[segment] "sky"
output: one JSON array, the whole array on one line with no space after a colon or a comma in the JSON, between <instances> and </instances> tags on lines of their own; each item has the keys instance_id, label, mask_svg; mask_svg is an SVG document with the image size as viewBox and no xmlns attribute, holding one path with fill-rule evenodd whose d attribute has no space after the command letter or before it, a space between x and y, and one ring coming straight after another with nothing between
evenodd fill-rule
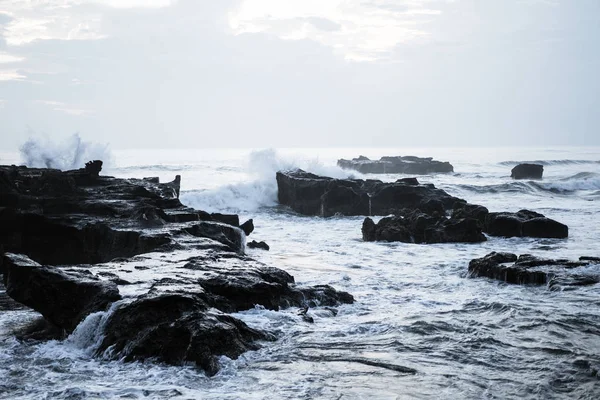
<instances>
[{"instance_id":1,"label":"sky","mask_svg":"<svg viewBox=\"0 0 600 400\"><path fill-rule=\"evenodd\" d=\"M77 133L86 140L110 144L113 149L142 148L424 146L491 146L600 145L600 0L85 0L0 0L0 150L15 150L31 136L59 140Z\"/></svg>"}]
</instances>

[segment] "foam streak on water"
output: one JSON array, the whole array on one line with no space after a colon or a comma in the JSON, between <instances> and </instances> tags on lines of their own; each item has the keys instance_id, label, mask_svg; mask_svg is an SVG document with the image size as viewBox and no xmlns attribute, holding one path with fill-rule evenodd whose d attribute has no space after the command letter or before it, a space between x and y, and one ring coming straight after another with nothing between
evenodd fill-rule
<instances>
[{"instance_id":1,"label":"foam streak on water","mask_svg":"<svg viewBox=\"0 0 600 400\"><path fill-rule=\"evenodd\" d=\"M507 251L556 258L600 255L597 216L600 211L600 148L523 149L435 149L325 149L264 151L200 150L115 152L116 165L106 172L118 176L157 176L170 181L175 173L182 173L182 202L211 211L240 212L242 219L254 217L255 230L250 239L267 241L272 251L249 250L249 255L293 274L299 284L330 284L355 295L357 304L337 308L337 315L324 307L308 310L316 323L306 324L294 309L277 312L259 308L235 314L250 325L276 333L281 338L235 360L221 359L222 371L210 379L193 367L175 367L151 363L108 362L90 357L102 334L102 321L108 313L90 315L67 341L38 344L18 343L6 328L0 328L0 398L178 398L233 399L298 398L311 399L484 398L543 399L600 398L600 286L595 285L554 292L545 287L508 285L489 280L467 278L468 261L492 251ZM361 154L375 159L385 155L427 155L454 164L455 174L418 177L470 202L485 205L492 211L531 209L570 225L569 240L491 238L486 243L419 245L396 243L368 243L361 240L362 217L311 218L297 215L276 205L275 170L298 167L344 178L349 173L334 166L336 158L354 158ZM510 169L518 160L545 160L544 181L510 181ZM33 318L34 313L17 310L0 313L0 327L17 326ZM392 182L402 176L386 175L376 178ZM592 267L585 273L600 274Z\"/></svg>"}]
</instances>

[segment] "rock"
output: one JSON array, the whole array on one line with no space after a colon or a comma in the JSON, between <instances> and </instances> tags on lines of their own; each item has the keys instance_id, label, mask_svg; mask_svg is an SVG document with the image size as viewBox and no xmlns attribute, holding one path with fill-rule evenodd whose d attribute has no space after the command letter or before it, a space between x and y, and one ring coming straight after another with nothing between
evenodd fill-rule
<instances>
[{"instance_id":1,"label":"rock","mask_svg":"<svg viewBox=\"0 0 600 400\"><path fill-rule=\"evenodd\" d=\"M0 166L0 252L7 252L0 265L6 284L6 296L41 313L46 321L17 334L25 338L60 338L71 331L89 314L104 310L112 303L102 326L104 338L99 350L104 357L130 360L150 358L169 363L195 362L212 375L218 367L217 359L221 354L234 358L244 351L257 348L256 340L271 339L271 334L252 329L226 313L241 311L260 306L275 310L287 307L335 306L355 301L351 295L326 286L298 287L287 272L257 262L244 254L245 235L237 215L210 213L183 206L178 198L180 177L164 185L157 179L120 179L96 175L100 163L90 163L87 168L72 171ZM126 285L127 299L113 303L120 298L117 285ZM242 226L248 234L254 225L251 219ZM0 306L13 307L12 303L4 301L0 290Z\"/></svg>"},{"instance_id":2,"label":"rock","mask_svg":"<svg viewBox=\"0 0 600 400\"><path fill-rule=\"evenodd\" d=\"M170 364L180 365L186 362L192 362L205 370L208 375L213 375L219 370L218 357L224 355L234 360L245 351L258 349L257 340L273 340L272 336L248 327L245 323L231 316L209 309L206 304L190 295L177 293L169 293L156 296L149 295L142 297L129 304L121 305L110 315L105 326L106 333L97 351L98 354L104 354L109 358L130 361L154 358Z\"/></svg>"},{"instance_id":3,"label":"rock","mask_svg":"<svg viewBox=\"0 0 600 400\"><path fill-rule=\"evenodd\" d=\"M301 170L277 172L278 198L280 204L289 206L296 212L307 215L316 215L327 217L337 214L346 215L389 215L404 209L418 209L426 213L443 213L450 210L456 202L465 202L430 184L419 184L417 180L413 178L408 180L404 179L391 183L384 183L378 180L337 179L315 175Z\"/></svg>"},{"instance_id":4,"label":"rock","mask_svg":"<svg viewBox=\"0 0 600 400\"><path fill-rule=\"evenodd\" d=\"M548 284L550 288L556 288L560 286L578 286L600 283L600 276L580 273L581 268L600 263L598 260L572 261L561 259L545 259L526 254L520 256L510 253L500 253L492 252L482 258L472 260L469 264L468 270L471 277L485 277L513 284L530 284L543 285Z\"/></svg>"},{"instance_id":5,"label":"rock","mask_svg":"<svg viewBox=\"0 0 600 400\"><path fill-rule=\"evenodd\" d=\"M68 333L72 332L79 323L88 315L94 312L105 310L111 303L121 298L117 287L114 283L100 280L86 274L66 273L62 271L42 266L25 256L10 253L6 253L3 257L2 266L7 295L20 303L32 308L42 314L48 322Z\"/></svg>"},{"instance_id":6,"label":"rock","mask_svg":"<svg viewBox=\"0 0 600 400\"><path fill-rule=\"evenodd\" d=\"M473 243L487 241L478 221L472 218L448 218L444 215L430 215L416 211L406 212L401 216L383 217L376 225L370 218L366 218L362 226L363 241L398 241L408 243L454 243L458 242Z\"/></svg>"},{"instance_id":7,"label":"rock","mask_svg":"<svg viewBox=\"0 0 600 400\"><path fill-rule=\"evenodd\" d=\"M511 178L516 179L542 179L543 173L543 165L535 164L524 163L516 166L511 170Z\"/></svg>"},{"instance_id":8,"label":"rock","mask_svg":"<svg viewBox=\"0 0 600 400\"><path fill-rule=\"evenodd\" d=\"M351 160L339 159L337 165L345 169L350 169L358 171L362 173L377 173L400 174L421 174L444 173L453 172L453 166L447 162L436 161L431 158L423 158L412 156L396 156L392 157L388 156L384 157L377 161L371 160L363 156Z\"/></svg>"},{"instance_id":9,"label":"rock","mask_svg":"<svg viewBox=\"0 0 600 400\"><path fill-rule=\"evenodd\" d=\"M522 210L516 213L510 213L506 212L500 213L490 213L486 216L485 223L485 232L493 236L516 237L562 238L568 237L568 227L560 222L547 218L542 214L527 210Z\"/></svg>"},{"instance_id":10,"label":"rock","mask_svg":"<svg viewBox=\"0 0 600 400\"><path fill-rule=\"evenodd\" d=\"M92 177L98 177L100 172L101 172L103 163L101 160L94 160L85 163L85 167L84 168L86 173L87 173Z\"/></svg>"},{"instance_id":11,"label":"rock","mask_svg":"<svg viewBox=\"0 0 600 400\"><path fill-rule=\"evenodd\" d=\"M263 241L259 242L258 242L254 240L246 244L246 246L249 248L256 249L262 249L267 251L271 249L270 248L268 244Z\"/></svg>"},{"instance_id":12,"label":"rock","mask_svg":"<svg viewBox=\"0 0 600 400\"><path fill-rule=\"evenodd\" d=\"M240 228L248 237L254 230L254 228L253 219L250 219L244 223L241 226L240 224Z\"/></svg>"}]
</instances>

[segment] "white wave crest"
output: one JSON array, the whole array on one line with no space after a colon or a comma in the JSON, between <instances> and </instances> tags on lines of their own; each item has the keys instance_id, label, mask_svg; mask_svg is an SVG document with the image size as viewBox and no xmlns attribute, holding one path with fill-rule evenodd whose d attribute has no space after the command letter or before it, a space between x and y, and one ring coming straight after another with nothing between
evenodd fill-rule
<instances>
[{"instance_id":1,"label":"white wave crest","mask_svg":"<svg viewBox=\"0 0 600 400\"><path fill-rule=\"evenodd\" d=\"M194 208L212 212L231 212L235 213L252 212L264 207L272 207L277 205L277 193L276 172L279 171L299 168L316 174L338 178L354 178L360 174L347 172L336 166L326 166L315 158L309 159L287 158L281 157L273 148L264 150L255 151L250 154L246 163L248 181L229 184L215 189L186 191L181 194L180 199L183 203Z\"/></svg>"},{"instance_id":2,"label":"white wave crest","mask_svg":"<svg viewBox=\"0 0 600 400\"><path fill-rule=\"evenodd\" d=\"M61 143L53 142L46 138L29 138L20 148L21 160L27 167L46 168L52 168L64 170L75 169L83 167L87 161L94 160L102 160L106 165L110 165L113 159L108 144L102 144L94 143L82 140L79 134L74 134Z\"/></svg>"},{"instance_id":3,"label":"white wave crest","mask_svg":"<svg viewBox=\"0 0 600 400\"><path fill-rule=\"evenodd\" d=\"M551 190L563 192L569 192L585 190L600 190L600 174L591 172L582 172L570 177L562 179L558 181L540 183L541 186L548 190Z\"/></svg>"}]
</instances>

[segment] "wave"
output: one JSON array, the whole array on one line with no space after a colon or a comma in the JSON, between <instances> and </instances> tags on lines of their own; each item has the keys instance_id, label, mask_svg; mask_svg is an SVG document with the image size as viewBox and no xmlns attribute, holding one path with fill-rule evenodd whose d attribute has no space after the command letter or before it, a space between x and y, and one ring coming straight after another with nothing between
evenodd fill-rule
<instances>
[{"instance_id":1,"label":"wave","mask_svg":"<svg viewBox=\"0 0 600 400\"><path fill-rule=\"evenodd\" d=\"M343 170L336 166L325 166L317 158L308 160L288 159L281 157L274 149L268 149L252 152L248 157L246 169L249 176L249 181L226 185L216 189L183 191L180 196L180 201L189 206L211 212L231 212L235 213L252 212L265 207L273 207L277 205L277 185L275 177L277 171L300 168L313 173L338 178L356 178L359 174Z\"/></svg>"},{"instance_id":2,"label":"wave","mask_svg":"<svg viewBox=\"0 0 600 400\"><path fill-rule=\"evenodd\" d=\"M82 168L87 161L101 159L107 166L112 163L113 157L110 151L108 144L102 144L94 143L82 140L79 134L74 134L61 143L53 142L46 138L29 138L20 148L20 153L23 164L29 167L44 168L51 168L63 170Z\"/></svg>"},{"instance_id":3,"label":"wave","mask_svg":"<svg viewBox=\"0 0 600 400\"><path fill-rule=\"evenodd\" d=\"M542 193L564 194L566 195L580 191L596 191L600 190L600 174L592 172L582 172L569 177L553 181L513 181L499 184L487 185L479 185L461 184L455 186L460 189L481 194L492 193Z\"/></svg>"},{"instance_id":4,"label":"wave","mask_svg":"<svg viewBox=\"0 0 600 400\"><path fill-rule=\"evenodd\" d=\"M600 160L575 160L564 159L560 160L545 160L523 161L503 161L498 163L499 165L506 166L511 166L519 164L526 163L538 164L546 166L555 165L575 165L596 164L600 164Z\"/></svg>"}]
</instances>

